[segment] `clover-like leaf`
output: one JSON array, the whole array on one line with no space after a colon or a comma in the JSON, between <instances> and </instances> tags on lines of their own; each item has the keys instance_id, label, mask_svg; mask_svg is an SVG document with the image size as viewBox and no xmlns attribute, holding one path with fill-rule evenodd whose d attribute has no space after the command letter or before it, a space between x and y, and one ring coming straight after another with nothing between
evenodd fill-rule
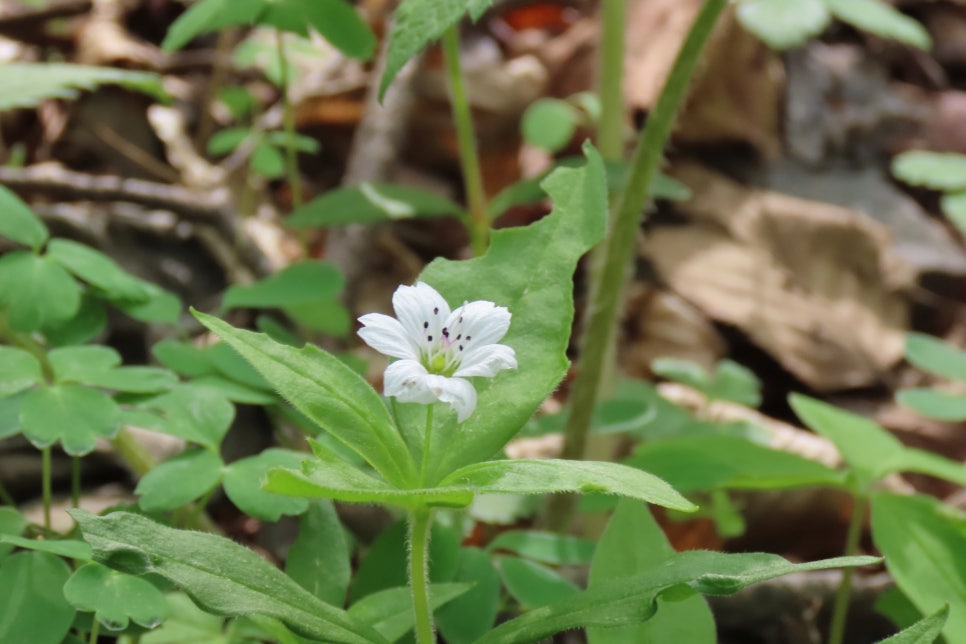
<instances>
[{"instance_id":1,"label":"clover-like leaf","mask_svg":"<svg viewBox=\"0 0 966 644\"><path fill-rule=\"evenodd\" d=\"M27 393L21 403L20 414L23 434L38 448L43 448L59 441L66 453L75 456L82 456L94 450L97 437L112 438L120 427L120 412L116 403L108 396L96 390L77 385L66 384L39 388Z\"/></svg>"},{"instance_id":2,"label":"clover-like leaf","mask_svg":"<svg viewBox=\"0 0 966 644\"><path fill-rule=\"evenodd\" d=\"M95 618L108 629L114 631L124 630L131 621L146 628L154 628L164 620L169 610L164 594L155 586L145 579L113 570L97 563L89 563L76 570L63 587L64 597L78 610L95 613Z\"/></svg>"}]
</instances>

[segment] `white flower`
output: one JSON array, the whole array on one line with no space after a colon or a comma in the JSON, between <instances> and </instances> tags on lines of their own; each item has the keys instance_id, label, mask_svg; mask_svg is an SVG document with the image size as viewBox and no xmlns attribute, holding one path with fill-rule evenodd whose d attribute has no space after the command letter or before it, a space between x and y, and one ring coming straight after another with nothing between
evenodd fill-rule
<instances>
[{"instance_id":1,"label":"white flower","mask_svg":"<svg viewBox=\"0 0 966 644\"><path fill-rule=\"evenodd\" d=\"M358 319L364 326L358 333L367 344L382 353L399 359L388 366L384 375L384 393L401 401L431 404L438 400L449 404L457 413L458 422L462 422L471 415L477 404L477 393L467 377L493 377L501 370L517 367L514 349L497 343L509 329L511 315L507 308L483 300L466 303L451 312L447 303L437 291L427 284L418 281L414 286L400 286L393 295L393 307L398 319L376 313L363 315Z\"/></svg>"}]
</instances>

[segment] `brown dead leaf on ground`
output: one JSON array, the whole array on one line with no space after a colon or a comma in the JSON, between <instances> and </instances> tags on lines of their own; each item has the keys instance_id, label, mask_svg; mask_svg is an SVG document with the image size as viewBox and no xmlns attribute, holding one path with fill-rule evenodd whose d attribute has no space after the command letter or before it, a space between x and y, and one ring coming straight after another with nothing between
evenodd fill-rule
<instances>
[{"instance_id":1,"label":"brown dead leaf on ground","mask_svg":"<svg viewBox=\"0 0 966 644\"><path fill-rule=\"evenodd\" d=\"M895 257L887 229L861 213L836 206L743 187L718 174L694 165L678 167L673 176L691 187L696 197L679 207L695 221L691 226L657 228L643 244L643 251L669 286L714 319L737 327L805 383L820 392L873 385L882 382L884 374L903 357L904 332L908 326L909 306L901 289L911 283L911 274Z\"/></svg>"}]
</instances>

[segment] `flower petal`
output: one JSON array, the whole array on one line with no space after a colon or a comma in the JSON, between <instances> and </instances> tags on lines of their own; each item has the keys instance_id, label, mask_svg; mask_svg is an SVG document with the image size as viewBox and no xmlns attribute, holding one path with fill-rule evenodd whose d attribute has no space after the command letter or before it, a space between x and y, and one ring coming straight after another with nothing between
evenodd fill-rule
<instances>
[{"instance_id":1,"label":"flower petal","mask_svg":"<svg viewBox=\"0 0 966 644\"><path fill-rule=\"evenodd\" d=\"M364 325L357 333L369 346L386 355L406 359L417 359L419 355L415 339L408 336L402 324L396 319L383 314L371 313L359 317L358 321Z\"/></svg>"},{"instance_id":2,"label":"flower petal","mask_svg":"<svg viewBox=\"0 0 966 644\"><path fill-rule=\"evenodd\" d=\"M467 303L456 309L449 317L447 324L449 335L449 341L460 351L459 346L463 345L462 353L467 353L474 347L489 345L498 342L506 333L510 325L511 315L506 307L498 307L492 302L482 300Z\"/></svg>"},{"instance_id":3,"label":"flower petal","mask_svg":"<svg viewBox=\"0 0 966 644\"><path fill-rule=\"evenodd\" d=\"M469 377L473 376L492 377L502 370L516 368L517 364L514 351L510 346L499 344L491 344L473 348L469 353L465 353L461 365L454 374L455 377Z\"/></svg>"},{"instance_id":4,"label":"flower petal","mask_svg":"<svg viewBox=\"0 0 966 644\"><path fill-rule=\"evenodd\" d=\"M435 402L438 397L429 387L429 375L425 368L416 360L405 359L394 362L388 366L384 374L384 395L394 397L403 402L412 402L426 404Z\"/></svg>"},{"instance_id":5,"label":"flower petal","mask_svg":"<svg viewBox=\"0 0 966 644\"><path fill-rule=\"evenodd\" d=\"M412 286L400 286L395 292L392 299L394 311L410 339L419 346L438 345L440 341L440 334L444 321L450 316L450 307L438 292L426 283L418 282Z\"/></svg>"},{"instance_id":6,"label":"flower petal","mask_svg":"<svg viewBox=\"0 0 966 644\"><path fill-rule=\"evenodd\" d=\"M457 421L461 423L469 417L475 409L477 402L477 394L475 389L469 381L459 378L450 378L431 374L425 377L429 390L441 401L449 404L457 412Z\"/></svg>"}]
</instances>

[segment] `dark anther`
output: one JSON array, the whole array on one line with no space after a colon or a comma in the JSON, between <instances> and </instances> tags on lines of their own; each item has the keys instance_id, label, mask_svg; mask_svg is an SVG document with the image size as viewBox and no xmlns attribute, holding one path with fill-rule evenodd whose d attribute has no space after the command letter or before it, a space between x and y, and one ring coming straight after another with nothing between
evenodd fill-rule
<instances>
[{"instance_id":1,"label":"dark anther","mask_svg":"<svg viewBox=\"0 0 966 644\"><path fill-rule=\"evenodd\" d=\"M447 328L444 328L442 331L443 336L447 338L449 337L449 332Z\"/></svg>"},{"instance_id":2,"label":"dark anther","mask_svg":"<svg viewBox=\"0 0 966 644\"><path fill-rule=\"evenodd\" d=\"M440 308L436 307L434 309L434 314L437 315L438 315L439 311L439 309Z\"/></svg>"},{"instance_id":3,"label":"dark anther","mask_svg":"<svg viewBox=\"0 0 966 644\"><path fill-rule=\"evenodd\" d=\"M432 335L428 335L427 338L428 341L432 341L433 340L433 336Z\"/></svg>"},{"instance_id":4,"label":"dark anther","mask_svg":"<svg viewBox=\"0 0 966 644\"><path fill-rule=\"evenodd\" d=\"M463 351L463 345L459 345L459 350L462 351Z\"/></svg>"},{"instance_id":5,"label":"dark anther","mask_svg":"<svg viewBox=\"0 0 966 644\"><path fill-rule=\"evenodd\" d=\"M460 340L462 338L462 334L460 334L457 336L457 340Z\"/></svg>"},{"instance_id":6,"label":"dark anther","mask_svg":"<svg viewBox=\"0 0 966 644\"><path fill-rule=\"evenodd\" d=\"M471 336L468 335L466 339L468 340L466 341L470 341L471 340Z\"/></svg>"},{"instance_id":7,"label":"dark anther","mask_svg":"<svg viewBox=\"0 0 966 644\"><path fill-rule=\"evenodd\" d=\"M424 326L423 324L424 329L428 329L429 324L428 321L424 321Z\"/></svg>"}]
</instances>

